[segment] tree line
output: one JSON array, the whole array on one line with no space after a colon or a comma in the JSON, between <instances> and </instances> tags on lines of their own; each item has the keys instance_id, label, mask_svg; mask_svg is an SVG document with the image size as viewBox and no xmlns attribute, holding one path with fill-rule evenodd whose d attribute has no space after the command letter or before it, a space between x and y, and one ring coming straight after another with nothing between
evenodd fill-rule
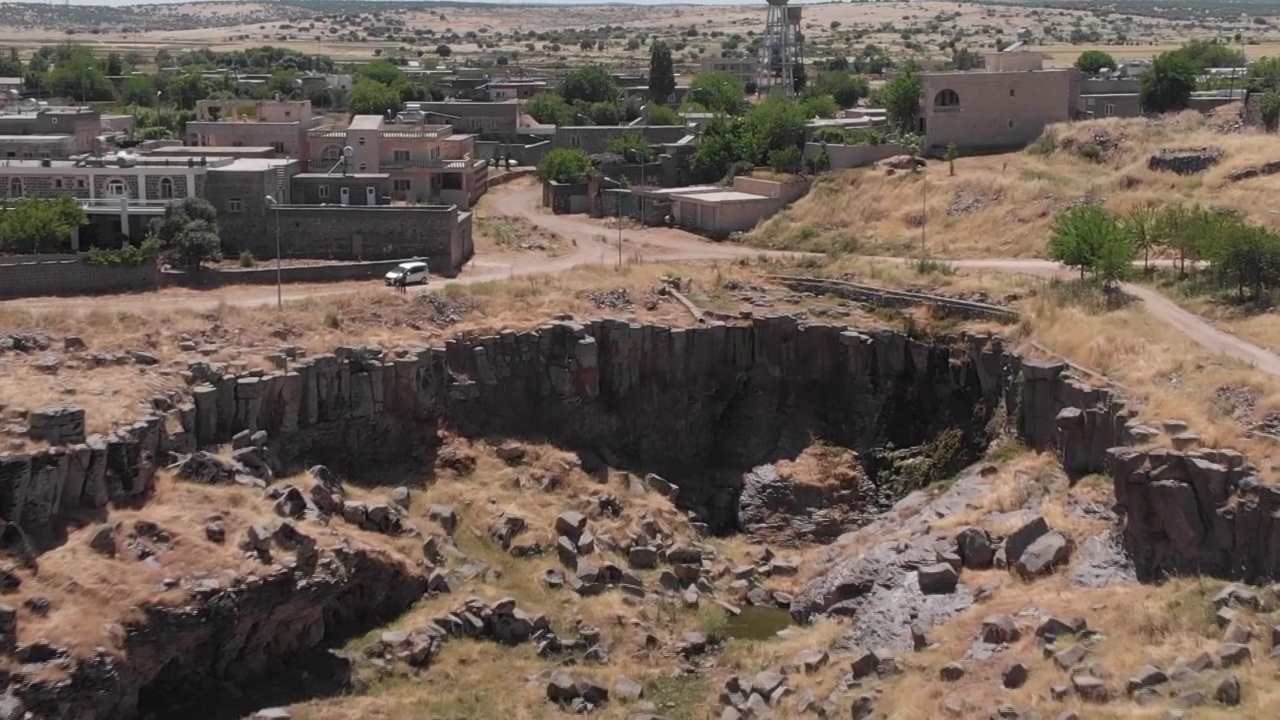
<instances>
[{"instance_id":1,"label":"tree line","mask_svg":"<svg viewBox=\"0 0 1280 720\"><path fill-rule=\"evenodd\" d=\"M1264 226L1249 221L1236 212L1190 204L1157 205L1148 202L1119 215L1111 213L1096 205L1085 205L1063 211L1055 220L1048 248L1049 258L1079 270L1082 280L1089 277L1108 287L1129 277L1137 259L1141 258L1144 270L1150 271L1152 254L1174 255L1176 271L1183 277L1198 273L1201 279L1217 289L1233 291L1240 301L1256 301L1280 287L1280 234Z\"/></svg>"}]
</instances>

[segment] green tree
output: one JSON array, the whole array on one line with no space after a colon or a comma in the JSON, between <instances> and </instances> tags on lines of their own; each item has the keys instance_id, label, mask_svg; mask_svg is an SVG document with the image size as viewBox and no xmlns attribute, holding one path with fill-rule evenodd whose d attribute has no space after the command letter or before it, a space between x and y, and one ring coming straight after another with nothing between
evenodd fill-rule
<instances>
[{"instance_id":1,"label":"green tree","mask_svg":"<svg viewBox=\"0 0 1280 720\"><path fill-rule=\"evenodd\" d=\"M799 171L802 159L800 149L794 146L790 146L773 150L768 153L768 165L776 171L782 173L794 173Z\"/></svg>"},{"instance_id":2,"label":"green tree","mask_svg":"<svg viewBox=\"0 0 1280 720\"><path fill-rule=\"evenodd\" d=\"M53 94L81 101L95 101L114 99L113 88L104 71L102 66L87 48L77 45L62 45L55 52L55 64L44 75L40 83Z\"/></svg>"},{"instance_id":3,"label":"green tree","mask_svg":"<svg viewBox=\"0 0 1280 720\"><path fill-rule=\"evenodd\" d=\"M579 101L589 103L608 102L616 102L619 92L619 88L607 69L597 64L588 64L577 69L566 77L560 89L561 94L566 102L573 104Z\"/></svg>"},{"instance_id":4,"label":"green tree","mask_svg":"<svg viewBox=\"0 0 1280 720\"><path fill-rule=\"evenodd\" d=\"M955 168L954 163L958 156L958 148L955 143L950 143L946 148L944 159L949 164L949 175L954 176L955 174Z\"/></svg>"},{"instance_id":5,"label":"green tree","mask_svg":"<svg viewBox=\"0 0 1280 720\"><path fill-rule=\"evenodd\" d=\"M1250 66L1249 81L1250 90L1258 91L1280 88L1280 57L1264 57L1256 61Z\"/></svg>"},{"instance_id":6,"label":"green tree","mask_svg":"<svg viewBox=\"0 0 1280 720\"><path fill-rule=\"evenodd\" d=\"M35 253L60 251L69 246L73 232L88 221L81 206L70 194L54 198L36 198L12 200L0 205L0 251L20 253Z\"/></svg>"},{"instance_id":7,"label":"green tree","mask_svg":"<svg viewBox=\"0 0 1280 720\"><path fill-rule=\"evenodd\" d=\"M1195 87L1197 71L1195 66L1185 54L1174 51L1163 53L1156 58L1150 68L1142 75L1139 98L1143 110L1149 112L1166 112L1183 110L1188 107L1191 95Z\"/></svg>"},{"instance_id":8,"label":"green tree","mask_svg":"<svg viewBox=\"0 0 1280 720\"><path fill-rule=\"evenodd\" d=\"M108 76L120 76L124 74L124 59L119 53L113 52L107 55L105 63L105 71Z\"/></svg>"},{"instance_id":9,"label":"green tree","mask_svg":"<svg viewBox=\"0 0 1280 720\"><path fill-rule=\"evenodd\" d=\"M390 112L398 112L402 106L399 90L373 80L361 79L355 83L347 97L347 107L350 115L385 115Z\"/></svg>"},{"instance_id":10,"label":"green tree","mask_svg":"<svg viewBox=\"0 0 1280 720\"><path fill-rule=\"evenodd\" d=\"M865 79L843 71L835 70L828 70L820 73L810 87L808 92L818 95L830 95L841 108L852 108L859 100L868 96L871 88Z\"/></svg>"},{"instance_id":11,"label":"green tree","mask_svg":"<svg viewBox=\"0 0 1280 720\"><path fill-rule=\"evenodd\" d=\"M1113 56L1103 51L1097 50L1085 50L1076 60L1075 67L1085 74L1095 75L1104 70L1116 70L1117 64Z\"/></svg>"},{"instance_id":12,"label":"green tree","mask_svg":"<svg viewBox=\"0 0 1280 720\"><path fill-rule=\"evenodd\" d=\"M383 59L361 66L356 73L357 79L368 79L390 87L395 86L406 80L406 76L398 66L388 60Z\"/></svg>"},{"instance_id":13,"label":"green tree","mask_svg":"<svg viewBox=\"0 0 1280 720\"><path fill-rule=\"evenodd\" d=\"M650 162L654 155L654 151L641 135L629 133L611 140L608 147L610 151L619 155L628 163L634 164Z\"/></svg>"},{"instance_id":14,"label":"green tree","mask_svg":"<svg viewBox=\"0 0 1280 720\"><path fill-rule=\"evenodd\" d=\"M910 63L891 80L876 92L871 93L872 102L886 110L890 126L898 133L908 133L913 132L923 90L923 85L915 65Z\"/></svg>"},{"instance_id":15,"label":"green tree","mask_svg":"<svg viewBox=\"0 0 1280 720\"><path fill-rule=\"evenodd\" d=\"M543 182L572 183L584 182L587 178L589 168L587 155L581 149L557 149L549 152L542 158L538 164L536 172L538 179Z\"/></svg>"},{"instance_id":16,"label":"green tree","mask_svg":"<svg viewBox=\"0 0 1280 720\"><path fill-rule=\"evenodd\" d=\"M1154 203L1147 202L1137 205L1124 215L1120 223L1121 230L1136 252L1142 253L1144 264L1144 272L1150 269L1149 261L1151 251L1161 245L1161 238L1159 222L1159 213Z\"/></svg>"},{"instance_id":17,"label":"green tree","mask_svg":"<svg viewBox=\"0 0 1280 720\"><path fill-rule=\"evenodd\" d=\"M198 72L194 70L172 78L164 90L164 98L184 109L193 109L198 101L209 98L213 91L210 82Z\"/></svg>"},{"instance_id":18,"label":"green tree","mask_svg":"<svg viewBox=\"0 0 1280 720\"><path fill-rule=\"evenodd\" d=\"M152 223L151 234L160 241L174 264L181 267L198 268L203 262L220 260L222 256L221 245L216 222L216 211L211 204L200 198L187 198L166 207L164 215Z\"/></svg>"},{"instance_id":19,"label":"green tree","mask_svg":"<svg viewBox=\"0 0 1280 720\"><path fill-rule=\"evenodd\" d=\"M658 40L651 45L651 51L649 71L649 98L652 103L665 104L673 95L676 85L672 55L670 47L664 41Z\"/></svg>"},{"instance_id":20,"label":"green tree","mask_svg":"<svg viewBox=\"0 0 1280 720\"><path fill-rule=\"evenodd\" d=\"M540 123L561 126L568 126L574 123L574 112L561 95L557 93L544 91L535 95L522 105L523 111Z\"/></svg>"},{"instance_id":21,"label":"green tree","mask_svg":"<svg viewBox=\"0 0 1280 720\"><path fill-rule=\"evenodd\" d=\"M647 120L649 125L683 125L683 119L677 110L663 105L650 104L647 109Z\"/></svg>"},{"instance_id":22,"label":"green tree","mask_svg":"<svg viewBox=\"0 0 1280 720\"><path fill-rule=\"evenodd\" d=\"M743 89L736 76L721 72L713 72L698 75L690 86L687 96L687 101L690 105L708 112L741 115L745 110L747 105Z\"/></svg>"},{"instance_id":23,"label":"green tree","mask_svg":"<svg viewBox=\"0 0 1280 720\"><path fill-rule=\"evenodd\" d=\"M586 113L594 125L618 125L621 119L619 109L616 103L608 101L592 103L588 108Z\"/></svg>"},{"instance_id":24,"label":"green tree","mask_svg":"<svg viewBox=\"0 0 1280 720\"><path fill-rule=\"evenodd\" d=\"M443 44L438 44L435 50L436 54L440 57L448 57L453 53L449 45Z\"/></svg>"},{"instance_id":25,"label":"green tree","mask_svg":"<svg viewBox=\"0 0 1280 720\"><path fill-rule=\"evenodd\" d=\"M804 98L801 102L802 109L807 117L814 118L834 118L840 110L840 105L829 95L823 94L821 95L810 95Z\"/></svg>"},{"instance_id":26,"label":"green tree","mask_svg":"<svg viewBox=\"0 0 1280 720\"><path fill-rule=\"evenodd\" d=\"M144 74L129 77L122 85L118 94L120 102L125 105L154 106L157 100L157 89L155 83L155 75Z\"/></svg>"},{"instance_id":27,"label":"green tree","mask_svg":"<svg viewBox=\"0 0 1280 720\"><path fill-rule=\"evenodd\" d=\"M789 148L800 150L803 146L808 118L803 107L791 99L779 96L770 96L753 107L745 117L745 135L739 142L743 150L742 158L757 164L768 161L768 153Z\"/></svg>"},{"instance_id":28,"label":"green tree","mask_svg":"<svg viewBox=\"0 0 1280 720\"><path fill-rule=\"evenodd\" d=\"M743 140L745 134L745 119L721 115L714 118L706 125L690 158L690 173L694 181L704 183L721 181L726 175L732 166L746 158ZM754 163L754 158L748 162Z\"/></svg>"},{"instance_id":29,"label":"green tree","mask_svg":"<svg viewBox=\"0 0 1280 720\"><path fill-rule=\"evenodd\" d=\"M22 77L24 74L24 69L16 48L9 48L7 52L0 51L0 76L9 77Z\"/></svg>"},{"instance_id":30,"label":"green tree","mask_svg":"<svg viewBox=\"0 0 1280 720\"><path fill-rule=\"evenodd\" d=\"M1259 109L1260 115L1266 129L1270 131L1274 131L1280 123L1280 91L1273 89L1268 89L1262 95L1259 101Z\"/></svg>"},{"instance_id":31,"label":"green tree","mask_svg":"<svg viewBox=\"0 0 1280 720\"><path fill-rule=\"evenodd\" d=\"M1190 60L1196 69L1197 73L1209 68L1229 68L1244 67L1246 64L1243 52L1215 40L1195 39L1187 42L1177 52Z\"/></svg>"},{"instance_id":32,"label":"green tree","mask_svg":"<svg viewBox=\"0 0 1280 720\"><path fill-rule=\"evenodd\" d=\"M1096 205L1086 205L1064 211L1055 219L1048 247L1049 257L1069 267L1078 268L1082 280L1088 271L1097 274L1104 271L1099 266L1105 256L1105 262L1112 262L1117 257L1123 255L1123 251L1112 246L1120 243L1133 249L1125 240L1114 218ZM1108 282L1114 278L1115 268L1110 266L1104 270L1111 277L1101 278Z\"/></svg>"}]
</instances>

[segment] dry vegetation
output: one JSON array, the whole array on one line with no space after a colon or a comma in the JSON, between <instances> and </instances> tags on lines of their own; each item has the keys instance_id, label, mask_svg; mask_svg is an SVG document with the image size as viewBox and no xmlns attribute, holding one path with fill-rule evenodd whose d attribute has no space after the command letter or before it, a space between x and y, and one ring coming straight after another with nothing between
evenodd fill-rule
<instances>
[{"instance_id":1,"label":"dry vegetation","mask_svg":"<svg viewBox=\"0 0 1280 720\"><path fill-rule=\"evenodd\" d=\"M1049 127L1042 140L1020 153L957 159L955 176L949 176L946 162L933 162L924 173L887 175L875 169L845 171L820 180L811 193L746 237L746 243L766 248L908 256L919 255L923 225L929 255L945 257L1043 257L1054 217L1065 208L1091 201L1121 213L1140 203L1196 202L1238 210L1254 222L1272 223L1271 200L1280 189L1280 175L1233 182L1226 178L1231 171L1280 158L1274 137L1257 131L1223 135L1212 128L1214 121L1191 112L1159 119L1106 119ZM1185 176L1147 169L1148 157L1162 148L1217 146L1227 153L1222 162L1202 176Z\"/></svg>"}]
</instances>

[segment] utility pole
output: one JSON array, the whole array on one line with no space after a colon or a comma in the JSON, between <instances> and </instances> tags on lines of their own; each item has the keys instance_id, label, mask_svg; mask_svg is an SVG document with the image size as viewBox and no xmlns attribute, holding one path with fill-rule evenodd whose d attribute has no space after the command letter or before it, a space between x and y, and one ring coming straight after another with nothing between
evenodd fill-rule
<instances>
[{"instance_id":1,"label":"utility pole","mask_svg":"<svg viewBox=\"0 0 1280 720\"><path fill-rule=\"evenodd\" d=\"M922 215L921 238L921 260L924 260L926 253L926 236L928 215L927 214L927 170L926 174L922 175Z\"/></svg>"},{"instance_id":2,"label":"utility pole","mask_svg":"<svg viewBox=\"0 0 1280 720\"><path fill-rule=\"evenodd\" d=\"M623 236L622 225L621 202L621 196L617 195L616 216L618 227L618 267L621 268L623 260Z\"/></svg>"}]
</instances>

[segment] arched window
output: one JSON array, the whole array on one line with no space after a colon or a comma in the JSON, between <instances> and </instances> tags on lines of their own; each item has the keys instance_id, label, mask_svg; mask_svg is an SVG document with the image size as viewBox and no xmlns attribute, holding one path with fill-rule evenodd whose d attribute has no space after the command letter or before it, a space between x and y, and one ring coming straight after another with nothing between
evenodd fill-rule
<instances>
[{"instance_id":1,"label":"arched window","mask_svg":"<svg viewBox=\"0 0 1280 720\"><path fill-rule=\"evenodd\" d=\"M9 198L16 198L23 197L24 193L23 183L21 179L17 177L10 178L9 189Z\"/></svg>"},{"instance_id":2,"label":"arched window","mask_svg":"<svg viewBox=\"0 0 1280 720\"><path fill-rule=\"evenodd\" d=\"M322 163L331 165L336 163L341 159L342 155L341 146L332 143L324 148L320 158Z\"/></svg>"},{"instance_id":3,"label":"arched window","mask_svg":"<svg viewBox=\"0 0 1280 720\"><path fill-rule=\"evenodd\" d=\"M107 182L106 189L106 194L110 197L118 198L127 196L127 188L124 182L119 179L112 179Z\"/></svg>"},{"instance_id":4,"label":"arched window","mask_svg":"<svg viewBox=\"0 0 1280 720\"><path fill-rule=\"evenodd\" d=\"M960 103L960 99L957 93L951 89L943 89L936 94L934 102L935 107L959 107Z\"/></svg>"},{"instance_id":5,"label":"arched window","mask_svg":"<svg viewBox=\"0 0 1280 720\"><path fill-rule=\"evenodd\" d=\"M159 186L159 194L161 199L169 199L174 197L173 179L166 177L160 179Z\"/></svg>"}]
</instances>

